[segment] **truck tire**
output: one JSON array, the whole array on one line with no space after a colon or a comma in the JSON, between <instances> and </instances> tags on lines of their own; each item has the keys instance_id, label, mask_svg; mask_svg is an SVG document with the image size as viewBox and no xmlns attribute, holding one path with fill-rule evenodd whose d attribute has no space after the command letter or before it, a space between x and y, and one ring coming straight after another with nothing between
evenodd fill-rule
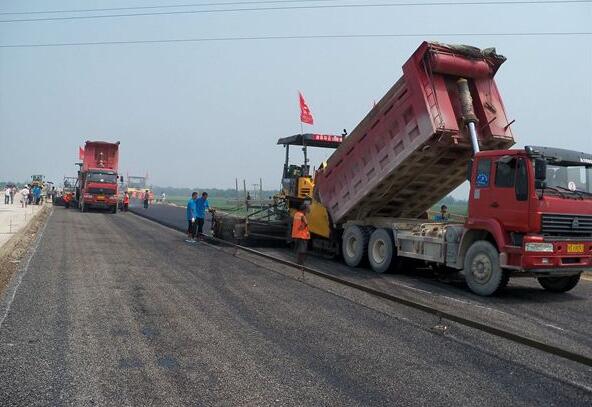
<instances>
[{"instance_id":1,"label":"truck tire","mask_svg":"<svg viewBox=\"0 0 592 407\"><path fill-rule=\"evenodd\" d=\"M468 250L465 256L464 263L464 277L470 289L476 294L483 296L490 296L503 287L504 277L504 272L501 268L499 262L499 254L494 245L487 241L481 240L473 243Z\"/></svg>"},{"instance_id":2,"label":"truck tire","mask_svg":"<svg viewBox=\"0 0 592 407\"><path fill-rule=\"evenodd\" d=\"M356 267L360 265L366 256L367 252L369 231L367 229L357 225L352 225L347 227L342 236L342 254L346 264L352 267Z\"/></svg>"},{"instance_id":3,"label":"truck tire","mask_svg":"<svg viewBox=\"0 0 592 407\"><path fill-rule=\"evenodd\" d=\"M118 210L118 209L117 205L113 205L115 206L112 206L111 211L113 214L116 214Z\"/></svg>"},{"instance_id":4,"label":"truck tire","mask_svg":"<svg viewBox=\"0 0 592 407\"><path fill-rule=\"evenodd\" d=\"M566 292L574 288L578 283L580 279L580 274L572 276L558 277L541 277L537 279L540 285L546 290L552 292L559 293Z\"/></svg>"},{"instance_id":5,"label":"truck tire","mask_svg":"<svg viewBox=\"0 0 592 407\"><path fill-rule=\"evenodd\" d=\"M371 234L368 245L368 258L371 268L378 273L384 273L390 270L393 262L395 260L396 256L392 232L386 229L380 228L377 229Z\"/></svg>"}]
</instances>

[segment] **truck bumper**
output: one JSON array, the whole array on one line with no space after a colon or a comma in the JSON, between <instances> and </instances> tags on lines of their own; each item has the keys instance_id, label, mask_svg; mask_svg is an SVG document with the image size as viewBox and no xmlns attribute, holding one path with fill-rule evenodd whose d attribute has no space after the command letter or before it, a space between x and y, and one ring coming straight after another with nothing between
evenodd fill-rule
<instances>
[{"instance_id":1,"label":"truck bumper","mask_svg":"<svg viewBox=\"0 0 592 407\"><path fill-rule=\"evenodd\" d=\"M565 242L556 242L554 245L554 251L546 253L536 252L527 252L522 249L509 251L509 253L502 253L500 260L502 267L512 270L514 275L520 274L542 276L566 276L578 274L585 271L592 271L592 242L587 242L575 243L584 245L584 251L576 253L569 253Z\"/></svg>"},{"instance_id":2,"label":"truck bumper","mask_svg":"<svg viewBox=\"0 0 592 407\"><path fill-rule=\"evenodd\" d=\"M118 203L115 201L111 202L106 200L106 201L85 200L84 199L84 203L88 208L103 209L109 209L114 207Z\"/></svg>"}]
</instances>

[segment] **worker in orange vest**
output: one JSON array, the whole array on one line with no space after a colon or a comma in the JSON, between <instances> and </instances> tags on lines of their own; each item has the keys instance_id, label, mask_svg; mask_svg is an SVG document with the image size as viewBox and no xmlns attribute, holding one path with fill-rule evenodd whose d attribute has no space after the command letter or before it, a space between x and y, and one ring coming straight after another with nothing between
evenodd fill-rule
<instances>
[{"instance_id":1,"label":"worker in orange vest","mask_svg":"<svg viewBox=\"0 0 592 407\"><path fill-rule=\"evenodd\" d=\"M297 259L297 264L303 265L308 245L308 241L310 240L310 235L307 217L305 216L309 209L307 204L303 204L294 214L293 219L291 236L295 243L295 247Z\"/></svg>"},{"instance_id":2,"label":"worker in orange vest","mask_svg":"<svg viewBox=\"0 0 592 407\"><path fill-rule=\"evenodd\" d=\"M129 200L130 198L128 192L125 192L123 199L123 208L124 212L127 212L129 207Z\"/></svg>"}]
</instances>

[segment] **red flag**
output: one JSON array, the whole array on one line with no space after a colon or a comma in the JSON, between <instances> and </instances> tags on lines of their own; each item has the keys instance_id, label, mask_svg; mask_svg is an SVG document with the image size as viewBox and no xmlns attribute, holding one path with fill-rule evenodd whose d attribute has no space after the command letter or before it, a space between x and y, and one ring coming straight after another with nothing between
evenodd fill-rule
<instances>
[{"instance_id":1,"label":"red flag","mask_svg":"<svg viewBox=\"0 0 592 407\"><path fill-rule=\"evenodd\" d=\"M79 160L83 160L84 158L84 149L81 147L79 147Z\"/></svg>"},{"instance_id":2,"label":"red flag","mask_svg":"<svg viewBox=\"0 0 592 407\"><path fill-rule=\"evenodd\" d=\"M301 122L313 125L314 121L312 114L301 92L299 92L299 100L300 108L301 112L300 117Z\"/></svg>"}]
</instances>

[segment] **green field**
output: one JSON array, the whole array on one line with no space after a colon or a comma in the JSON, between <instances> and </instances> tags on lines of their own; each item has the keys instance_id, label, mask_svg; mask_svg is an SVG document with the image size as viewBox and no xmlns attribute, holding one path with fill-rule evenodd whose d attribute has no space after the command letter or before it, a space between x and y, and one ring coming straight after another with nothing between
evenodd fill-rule
<instances>
[{"instance_id":1,"label":"green field","mask_svg":"<svg viewBox=\"0 0 592 407\"><path fill-rule=\"evenodd\" d=\"M224 197L209 197L208 200L211 208L225 212L233 213L240 216L245 216L247 213L245 208L237 209L236 205L232 203L232 199ZM446 202L442 202L447 205L449 212L452 216L453 220L460 221L462 217L466 217L467 213L467 203L463 201L450 202L447 199ZM185 206L189 198L178 195L174 195L170 196L167 196L167 202L176 204L181 206ZM435 205L428 211L430 218L440 211L441 202Z\"/></svg>"},{"instance_id":2,"label":"green field","mask_svg":"<svg viewBox=\"0 0 592 407\"><path fill-rule=\"evenodd\" d=\"M231 202L232 200L228 198L222 197L208 197L210 208L225 212L234 213L241 216L246 216L246 209L242 208L237 209L237 206ZM182 206L186 206L189 197L177 196L167 196L166 201L169 203L173 203Z\"/></svg>"}]
</instances>

